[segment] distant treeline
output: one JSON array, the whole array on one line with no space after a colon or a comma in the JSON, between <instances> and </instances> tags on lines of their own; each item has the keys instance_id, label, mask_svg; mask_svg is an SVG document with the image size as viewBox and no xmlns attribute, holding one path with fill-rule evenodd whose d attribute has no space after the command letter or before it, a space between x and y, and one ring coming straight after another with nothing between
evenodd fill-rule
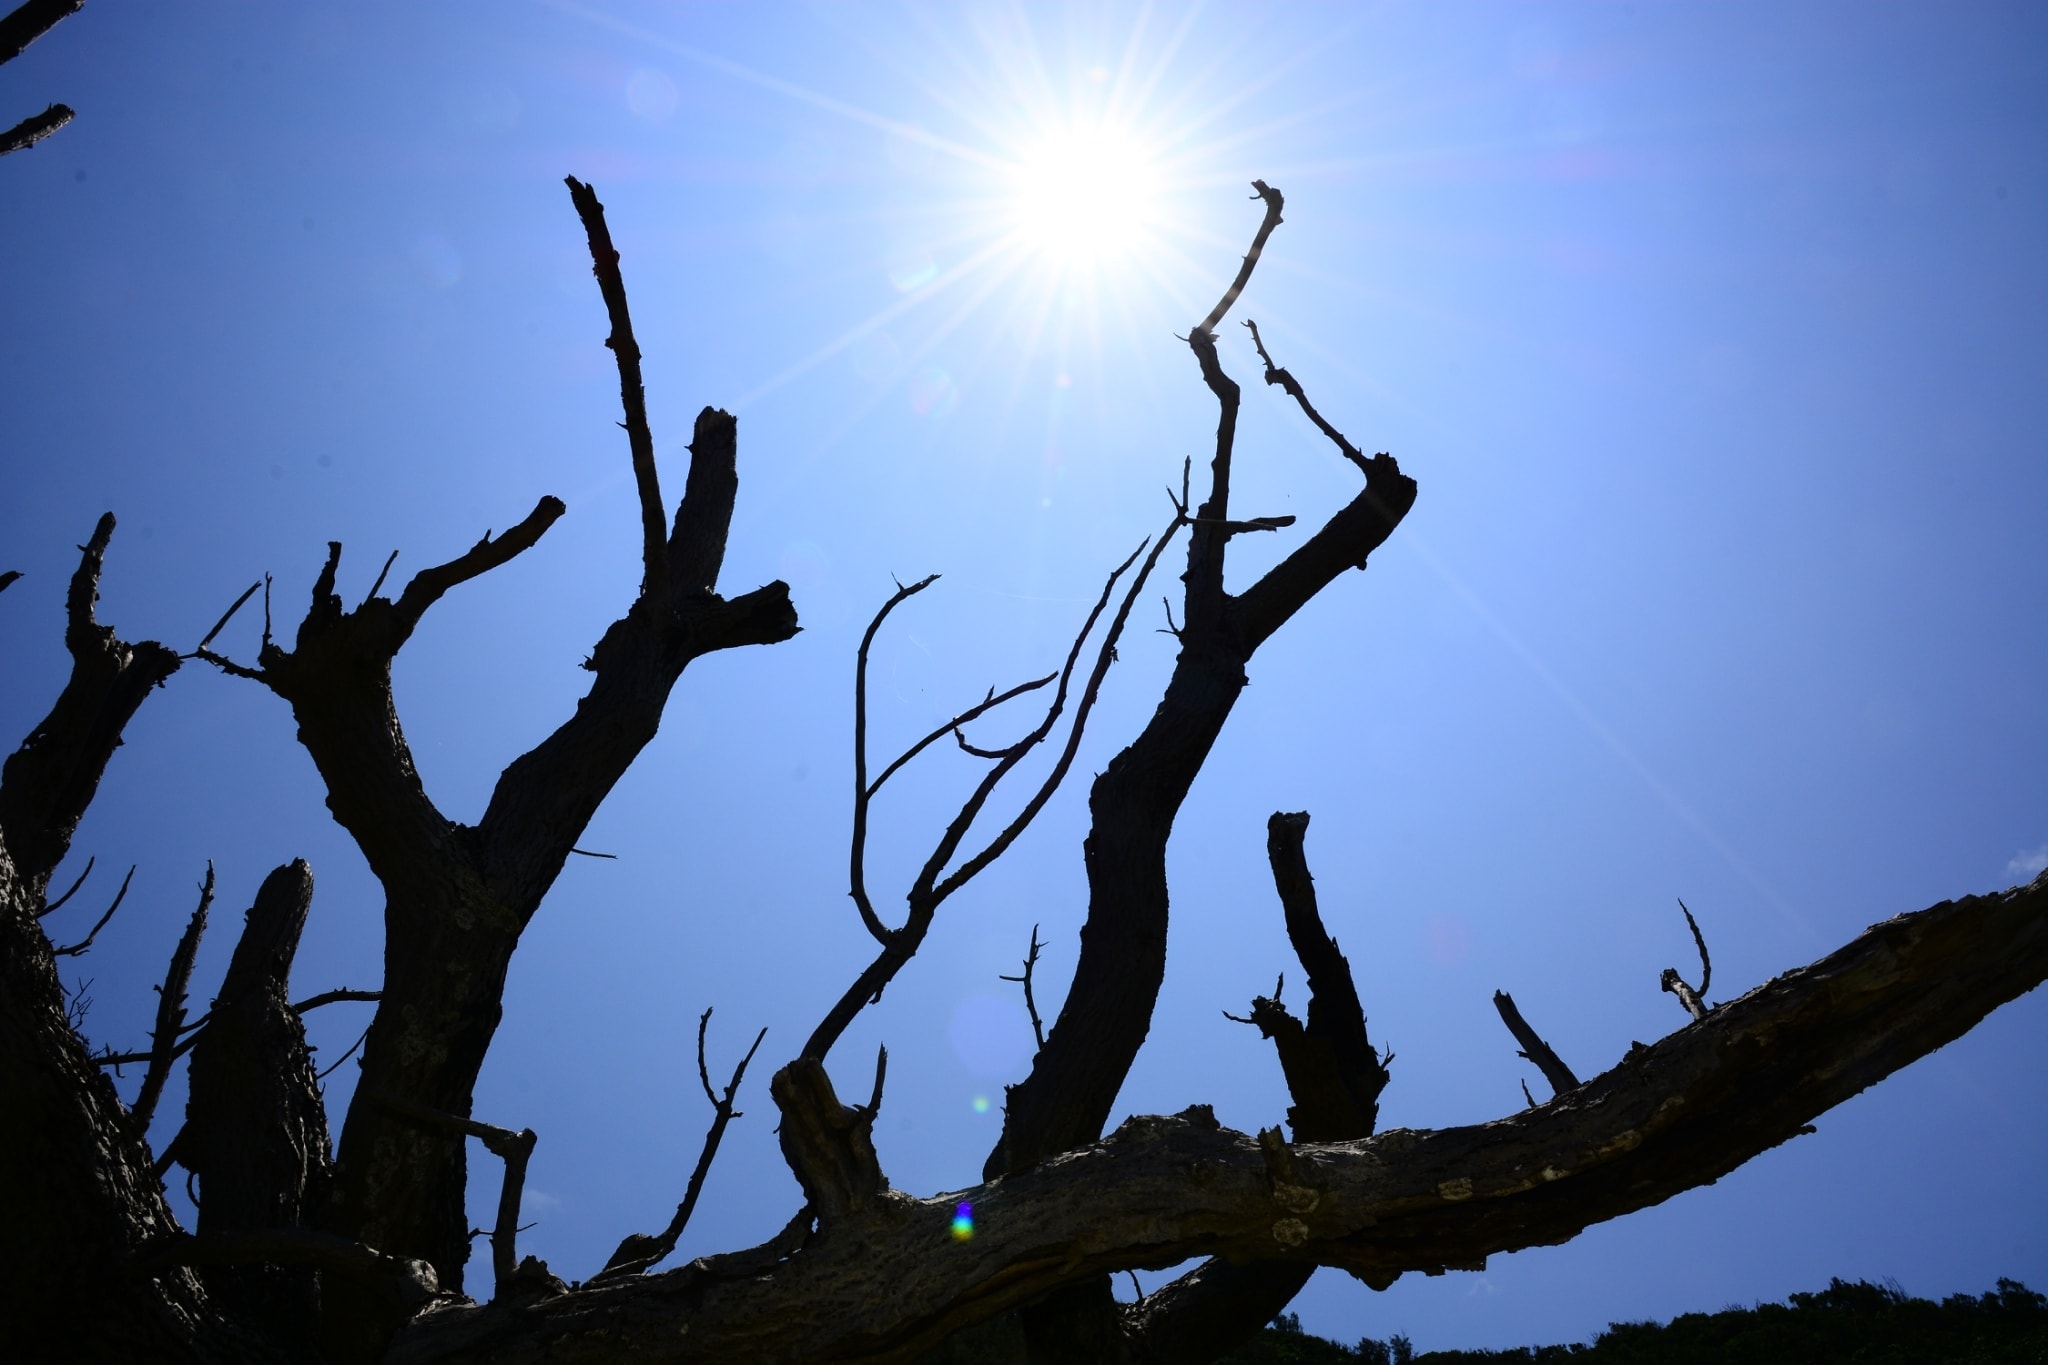
<instances>
[{"instance_id":1,"label":"distant treeline","mask_svg":"<svg viewBox=\"0 0 2048 1365\"><path fill-rule=\"evenodd\" d=\"M1304 1333L1295 1314L1284 1315L1252 1342L1223 1359L1220 1365L1338 1365L1342 1361L1375 1365L1451 1365L1484 1362L1579 1362L1587 1365L1855 1365L2048 1365L2048 1298L2011 1279L1999 1279L1996 1290L1978 1297L1958 1294L1939 1302L1907 1296L1896 1284L1847 1283L1837 1277L1824 1291L1792 1294L1787 1303L1682 1315L1668 1323L1616 1323L1591 1342L1497 1350L1415 1352L1407 1338L1365 1339L1350 1347Z\"/></svg>"}]
</instances>

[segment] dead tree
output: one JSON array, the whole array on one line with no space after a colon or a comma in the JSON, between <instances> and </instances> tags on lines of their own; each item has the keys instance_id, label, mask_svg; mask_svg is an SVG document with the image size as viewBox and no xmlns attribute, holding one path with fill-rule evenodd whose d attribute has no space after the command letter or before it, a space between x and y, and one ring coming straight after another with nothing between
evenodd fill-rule
<instances>
[{"instance_id":1,"label":"dead tree","mask_svg":"<svg viewBox=\"0 0 2048 1365\"><path fill-rule=\"evenodd\" d=\"M1582 1083L1500 996L1527 1054L1552 1061L1553 1099L1489 1124L1430 1132L1373 1130L1392 1058L1376 1054L1346 960L1320 920L1304 849L1307 815L1274 815L1267 841L1284 922L1309 984L1305 1017L1294 1018L1277 987L1246 1018L1273 1042L1292 1097L1289 1132L1231 1133L1203 1105L1105 1130L1114 1098L1146 1037L1164 970L1169 914L1166 850L1177 813L1242 690L1258 646L1395 532L1417 492L1392 457L1352 445L1246 326L1263 369L1360 473L1360 491L1262 577L1232 591L1224 571L1234 536L1287 529L1292 517L1236 515L1229 504L1240 391L1220 360L1219 333L1283 215L1280 192L1255 182L1264 216L1234 281L1186 339L1219 418L1201 500L1185 467L1168 524L1111 574L1059 671L971 704L870 778L865 733L866 657L887 616L931 582L906 586L880 610L859 650L850 892L878 951L768 1088L804 1202L769 1242L662 1271L734 1110L746 1062L714 1093L700 1035L699 1073L716 1117L668 1230L634 1235L575 1289L516 1251L520 1183L537 1134L470 1113L512 952L596 808L657 729L670 689L700 655L790 638L798 625L783 583L728 598L716 590L737 489L736 422L713 408L698 415L684 494L671 518L663 500L619 259L593 191L569 181L610 319L642 526L639 593L590 653L591 687L567 722L505 768L477 825L441 815L415 772L391 692L391 663L439 596L531 549L565 508L545 497L521 524L348 609L335 592L341 545L329 549L289 648L272 637L269 581L251 587L191 653L287 702L337 818L360 845L385 892L386 980L290 1004L290 965L311 901L311 870L294 862L263 883L212 1008L188 1023L185 996L212 886L172 960L150 1049L95 1059L70 1024L44 919L52 876L130 717L182 658L161 644L128 645L93 616L112 516L86 546L68 598L72 678L0 779L0 1177L15 1199L0 1229L0 1328L25 1346L87 1359L454 1361L1207 1361L1278 1312L1317 1265L1341 1267L1374 1287L1550 1242L1718 1178L2048 977L2048 880L1887 920L1830 956L1711 1009ZM1094 781L1084 853L1090 896L1074 978L974 1190L926 1199L891 1188L869 1135L885 1094L886 1052L856 1105L843 1102L825 1063L850 1020L907 968L949 896L998 860L1063 782L1139 592L1180 532L1187 538L1176 663L1151 720ZM989 769L937 838L893 926L868 892L864 852L871 802L885 783L947 737ZM374 1002L358 1084L333 1154L298 1015L339 998ZM464 1138L477 1135L503 1164L489 1303L465 1297ZM191 1056L185 1124L160 1154L147 1147L143 1121L171 1066ZM1200 1259L1200 1267L1130 1306L1111 1301L1109 1274ZM966 731L1027 693L1050 697L1035 724L1006 745ZM252 663L213 643L260 588L264 623ZM200 1226L178 1228L160 1182L175 1164L200 1183ZM1028 755L1057 755L994 833L981 835ZM148 1063L142 1100L123 1106L102 1063Z\"/></svg>"}]
</instances>

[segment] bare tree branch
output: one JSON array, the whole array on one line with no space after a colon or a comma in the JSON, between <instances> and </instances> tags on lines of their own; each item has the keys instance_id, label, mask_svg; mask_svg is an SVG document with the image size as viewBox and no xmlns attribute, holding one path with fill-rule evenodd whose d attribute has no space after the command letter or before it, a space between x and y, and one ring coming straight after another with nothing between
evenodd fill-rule
<instances>
[{"instance_id":1,"label":"bare tree branch","mask_svg":"<svg viewBox=\"0 0 2048 1365\"><path fill-rule=\"evenodd\" d=\"M1281 192L1260 180L1253 180L1254 196L1263 201L1265 209L1264 218L1247 253L1242 259L1239 271L1216 305L1197 327L1199 332L1212 333L1246 286L1262 254L1266 242L1274 228L1280 224L1284 200Z\"/></svg>"},{"instance_id":2,"label":"bare tree branch","mask_svg":"<svg viewBox=\"0 0 2048 1365\"><path fill-rule=\"evenodd\" d=\"M131 865L112 902L81 942L69 946L53 948L53 956L80 956L90 949L98 934L109 922L124 900L136 869L135 865Z\"/></svg>"},{"instance_id":3,"label":"bare tree branch","mask_svg":"<svg viewBox=\"0 0 2048 1365\"><path fill-rule=\"evenodd\" d=\"M244 604L264 585L262 579L255 582L236 599L201 640L194 650L194 656L203 656L212 642L230 622Z\"/></svg>"},{"instance_id":4,"label":"bare tree branch","mask_svg":"<svg viewBox=\"0 0 2048 1365\"><path fill-rule=\"evenodd\" d=\"M1042 1023L1035 1005L1033 986L1033 977L1042 946L1038 939L1038 925L1034 923L1026 958L1023 962L1021 974L1017 976L999 975L999 979L1020 984L1034 1034L1036 1047L1042 1049L1045 1041Z\"/></svg>"},{"instance_id":5,"label":"bare tree branch","mask_svg":"<svg viewBox=\"0 0 2048 1365\"><path fill-rule=\"evenodd\" d=\"M1711 980L1711 963L1702 932L1681 898L1679 903L1693 937L1702 962L1702 975L1700 987L1696 991L1684 981L1675 968L1666 968L1661 977L1661 986L1664 991L1677 995L1682 1005L1695 1020L1703 1020L1709 1011L1704 999Z\"/></svg>"},{"instance_id":6,"label":"bare tree branch","mask_svg":"<svg viewBox=\"0 0 2048 1365\"><path fill-rule=\"evenodd\" d=\"M53 901L46 901L37 913L38 918L46 917L62 907L82 886L91 873L96 862L96 857L89 857L85 867L67 890Z\"/></svg>"},{"instance_id":7,"label":"bare tree branch","mask_svg":"<svg viewBox=\"0 0 2048 1365\"><path fill-rule=\"evenodd\" d=\"M198 904L175 949L162 987L147 1070L137 1100L131 1109L130 1122L136 1133L146 1133L175 1058L182 1053L178 1042L184 1020L186 995L214 892L215 880L213 865L209 862Z\"/></svg>"},{"instance_id":8,"label":"bare tree branch","mask_svg":"<svg viewBox=\"0 0 2048 1365\"><path fill-rule=\"evenodd\" d=\"M0 132L0 156L26 150L70 123L75 117L75 111L65 104L53 103L40 113L25 118L4 132Z\"/></svg>"},{"instance_id":9,"label":"bare tree branch","mask_svg":"<svg viewBox=\"0 0 2048 1365\"><path fill-rule=\"evenodd\" d=\"M342 988L318 994L305 1000L290 1005L292 1013L301 1014L331 1003L344 1002L379 1002L382 998L382 991Z\"/></svg>"},{"instance_id":10,"label":"bare tree branch","mask_svg":"<svg viewBox=\"0 0 2048 1365\"><path fill-rule=\"evenodd\" d=\"M604 343L615 355L641 515L643 538L643 566L642 595L658 605L665 602L669 584L664 512L641 372L641 354L633 333L618 252L612 244L602 205L592 187L569 176L564 179L585 230L595 273L609 316L612 331Z\"/></svg>"},{"instance_id":11,"label":"bare tree branch","mask_svg":"<svg viewBox=\"0 0 2048 1365\"><path fill-rule=\"evenodd\" d=\"M737 1065L721 1097L712 1091L705 1055L705 1037L712 1011L708 1007L700 1018L697 1043L697 1059L700 1082L715 1113L686 1188L685 1195L668 1227L659 1236L628 1235L592 1282L641 1274L672 1253L691 1217L728 1124L743 1114L735 1108L736 1097L745 1073L768 1030L762 1027L750 1048Z\"/></svg>"},{"instance_id":12,"label":"bare tree branch","mask_svg":"<svg viewBox=\"0 0 2048 1365\"><path fill-rule=\"evenodd\" d=\"M866 777L867 667L872 644L882 624L898 605L928 588L940 575L932 574L907 586L899 585L897 590L878 610L863 635L856 656L854 733L854 798L849 875L851 895L865 925L876 940L886 945L891 936L874 909L865 884L865 858L868 811L874 791L924 745L920 744L895 762L870 786Z\"/></svg>"},{"instance_id":13,"label":"bare tree branch","mask_svg":"<svg viewBox=\"0 0 2048 1365\"><path fill-rule=\"evenodd\" d=\"M1255 322L1248 319L1243 324L1250 332L1257 352L1265 368L1264 378L1267 385L1278 385L1295 400L1303 412L1322 433L1335 445L1343 456L1359 467L1362 472L1369 472L1369 464L1364 454L1314 408L1301 385L1289 371L1275 366L1264 345Z\"/></svg>"},{"instance_id":14,"label":"bare tree branch","mask_svg":"<svg viewBox=\"0 0 2048 1365\"><path fill-rule=\"evenodd\" d=\"M398 632L389 647L394 653L410 635L426 610L450 588L475 578L507 562L533 546L566 509L565 504L551 496L543 496L528 517L494 541L488 533L467 552L453 560L421 571L409 582L392 610Z\"/></svg>"},{"instance_id":15,"label":"bare tree branch","mask_svg":"<svg viewBox=\"0 0 2048 1365\"><path fill-rule=\"evenodd\" d=\"M982 849L939 880L992 793L1036 745L1050 735L1063 711L1079 655L1124 574L1146 549L1144 543L1111 574L1070 649L1044 719L1024 739L1004 750L1001 760L985 774L941 836L907 894L908 914L902 927L886 932L881 952L832 1007L805 1044L801 1056L821 1060L864 1005L873 1001L920 947L940 904L1002 855L1042 809L1069 769L1133 604L1177 524L1156 540L1130 585L1100 643L1094 667L1080 694L1065 746L1046 778L1009 824Z\"/></svg>"},{"instance_id":16,"label":"bare tree branch","mask_svg":"<svg viewBox=\"0 0 2048 1365\"><path fill-rule=\"evenodd\" d=\"M1504 1023L1522 1048L1517 1054L1539 1066L1557 1096L1575 1088L1581 1083L1571 1070L1525 1020L1510 995L1496 990L1494 1003Z\"/></svg>"},{"instance_id":17,"label":"bare tree branch","mask_svg":"<svg viewBox=\"0 0 2048 1365\"><path fill-rule=\"evenodd\" d=\"M11 61L57 24L83 7L84 0L27 0L0 19L0 64Z\"/></svg>"}]
</instances>

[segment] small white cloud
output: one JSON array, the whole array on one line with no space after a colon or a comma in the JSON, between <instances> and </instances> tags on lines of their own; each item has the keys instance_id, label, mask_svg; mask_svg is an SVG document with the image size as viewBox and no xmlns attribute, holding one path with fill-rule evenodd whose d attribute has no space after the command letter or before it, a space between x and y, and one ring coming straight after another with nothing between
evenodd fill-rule
<instances>
[{"instance_id":1,"label":"small white cloud","mask_svg":"<svg viewBox=\"0 0 2048 1365\"><path fill-rule=\"evenodd\" d=\"M2048 869L2048 843L2031 850L2023 851L2010 860L2006 869L2008 875L2031 879Z\"/></svg>"},{"instance_id":2,"label":"small white cloud","mask_svg":"<svg viewBox=\"0 0 2048 1365\"><path fill-rule=\"evenodd\" d=\"M558 1197L539 1189L529 1186L524 1189L522 1202L527 1211L557 1210L563 1207L563 1201Z\"/></svg>"}]
</instances>

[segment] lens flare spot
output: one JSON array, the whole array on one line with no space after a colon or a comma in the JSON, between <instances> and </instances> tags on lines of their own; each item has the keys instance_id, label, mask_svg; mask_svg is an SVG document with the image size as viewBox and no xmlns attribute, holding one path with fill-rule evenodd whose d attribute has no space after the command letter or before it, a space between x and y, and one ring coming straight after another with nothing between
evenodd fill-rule
<instances>
[{"instance_id":1,"label":"lens flare spot","mask_svg":"<svg viewBox=\"0 0 2048 1365\"><path fill-rule=\"evenodd\" d=\"M921 417L942 418L950 414L958 398L958 389L949 373L943 369L935 366L926 366L911 378L909 389L909 399L912 412Z\"/></svg>"},{"instance_id":2,"label":"lens flare spot","mask_svg":"<svg viewBox=\"0 0 2048 1365\"><path fill-rule=\"evenodd\" d=\"M974 1227L971 1203L961 1202L956 1207L956 1212L951 1224L951 1236L958 1241L968 1240L974 1234Z\"/></svg>"},{"instance_id":3,"label":"lens flare spot","mask_svg":"<svg viewBox=\"0 0 2048 1365\"><path fill-rule=\"evenodd\" d=\"M990 1105L987 1097L977 1095L972 1101L972 1110L977 1114L985 1114L989 1111Z\"/></svg>"}]
</instances>

